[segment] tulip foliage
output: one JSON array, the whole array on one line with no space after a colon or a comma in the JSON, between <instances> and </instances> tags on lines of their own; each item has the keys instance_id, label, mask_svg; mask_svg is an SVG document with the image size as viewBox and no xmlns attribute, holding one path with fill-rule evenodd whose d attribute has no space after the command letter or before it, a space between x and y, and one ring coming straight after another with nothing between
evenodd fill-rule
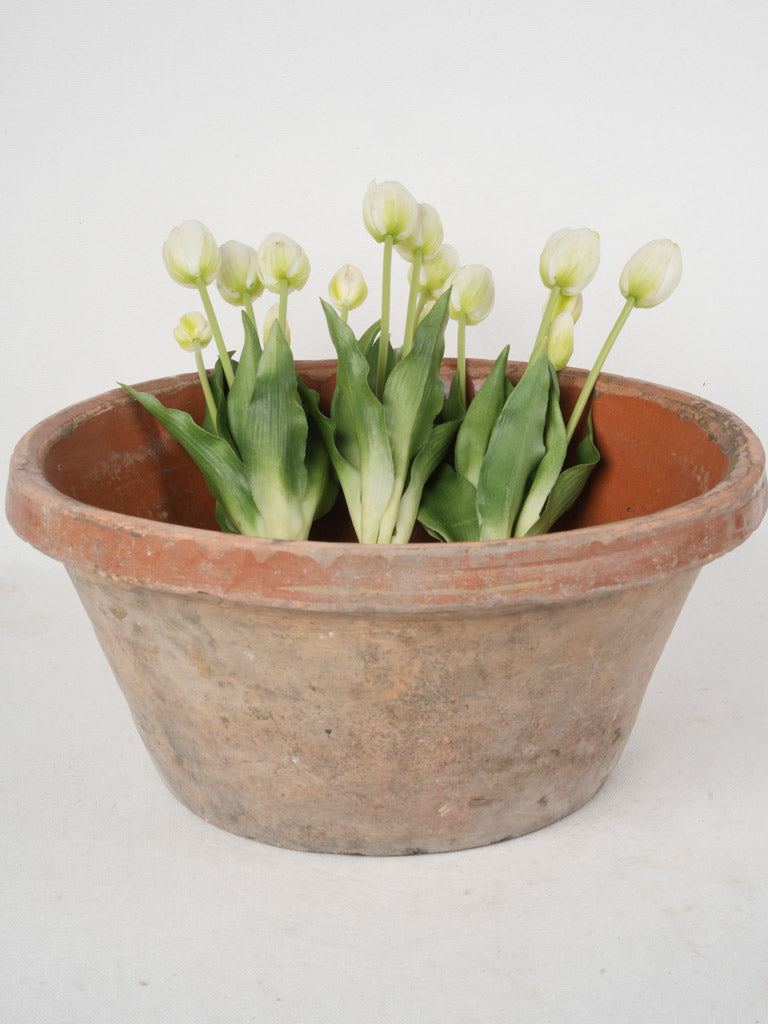
<instances>
[{"instance_id":1,"label":"tulip foliage","mask_svg":"<svg viewBox=\"0 0 768 1024\"><path fill-rule=\"evenodd\" d=\"M155 396L123 386L158 419L198 465L216 501L217 520L223 530L279 539L307 539L314 521L328 511L341 493L356 536L361 543L408 543L417 521L435 538L449 543L531 536L547 532L580 495L599 460L588 403L603 365L632 309L654 307L670 295L681 278L680 249L666 238L645 244L626 263L618 282L625 301L566 422L561 407L558 374L570 360L584 291L599 265L599 236L588 228L559 230L549 238L540 256L540 276L549 294L526 368L514 386L507 375L508 345L503 348L478 392L469 402L466 366L466 328L483 322L493 307L496 289L490 269L480 264L461 265L455 248L444 243L442 222L434 206L419 202L398 182L371 183L363 202L363 220L368 233L383 247L380 317L358 336L347 319L367 298L369 289L359 267L346 263L332 277L323 311L337 358L336 386L328 409L321 408L319 395L298 377L292 355L287 311L288 295L305 287L311 268L303 248L286 235L270 233L258 250L235 240L218 247L210 230L194 220L173 229L163 247L163 259L173 280L198 292L205 312L185 312L173 332L180 346L194 355L207 408L201 425L185 412L163 406ZM402 343L394 347L389 327L393 254L408 262L409 289ZM236 361L225 342L207 287L215 281L224 301L242 308L244 342ZM456 321L456 373L446 393L440 372L449 320ZM277 297L265 318L261 344L253 303L266 291ZM212 373L206 369L202 350L213 339L219 355ZM572 440L582 424L582 441Z\"/></svg>"}]
</instances>

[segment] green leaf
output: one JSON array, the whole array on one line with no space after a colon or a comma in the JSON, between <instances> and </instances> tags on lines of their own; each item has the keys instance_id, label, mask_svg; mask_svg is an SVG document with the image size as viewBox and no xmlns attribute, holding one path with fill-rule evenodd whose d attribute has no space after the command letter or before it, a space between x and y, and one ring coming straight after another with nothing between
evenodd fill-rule
<instances>
[{"instance_id":1,"label":"green leaf","mask_svg":"<svg viewBox=\"0 0 768 1024\"><path fill-rule=\"evenodd\" d=\"M476 490L470 482L460 475L449 464L443 463L426 486L418 513L418 520L433 537L448 542L471 541L480 540L480 527L476 506Z\"/></svg>"},{"instance_id":2,"label":"green leaf","mask_svg":"<svg viewBox=\"0 0 768 1024\"><path fill-rule=\"evenodd\" d=\"M410 539L417 517L425 485L445 455L459 425L459 420L435 424L427 442L417 454L414 459L411 467L408 484L400 500L396 525L393 537L394 543L406 543Z\"/></svg>"},{"instance_id":3,"label":"green leaf","mask_svg":"<svg viewBox=\"0 0 768 1024\"><path fill-rule=\"evenodd\" d=\"M227 398L226 413L230 432L238 451L242 451L243 443L247 437L250 427L250 405L256 381L256 376L262 352L257 330L247 313L243 310L242 317L244 332L244 341L240 359L236 367L233 383Z\"/></svg>"},{"instance_id":4,"label":"green leaf","mask_svg":"<svg viewBox=\"0 0 768 1024\"><path fill-rule=\"evenodd\" d=\"M568 445L565 426L560 405L560 391L557 373L550 362L550 387L544 441L546 451L539 464L515 525L514 536L524 536L539 517L546 501L560 474L566 457Z\"/></svg>"},{"instance_id":5,"label":"green leaf","mask_svg":"<svg viewBox=\"0 0 768 1024\"><path fill-rule=\"evenodd\" d=\"M378 336L365 354L369 367L368 384L372 393L376 394L376 381L378 370L378 355L379 347L382 342L381 337ZM385 383L398 361L398 355L388 340L387 342L387 359L384 378Z\"/></svg>"},{"instance_id":6,"label":"green leaf","mask_svg":"<svg viewBox=\"0 0 768 1024\"><path fill-rule=\"evenodd\" d=\"M367 356L377 339L380 331L381 321L380 318L366 330L357 341L358 347L362 355Z\"/></svg>"},{"instance_id":7,"label":"green leaf","mask_svg":"<svg viewBox=\"0 0 768 1024\"><path fill-rule=\"evenodd\" d=\"M308 425L308 434L306 450L307 483L302 505L302 512L307 534L313 521L326 513L333 505L338 492L338 484L332 469L331 462L321 432L311 419Z\"/></svg>"},{"instance_id":8,"label":"green leaf","mask_svg":"<svg viewBox=\"0 0 768 1024\"><path fill-rule=\"evenodd\" d=\"M477 488L477 506L482 539L498 539L510 537L529 482L545 451L543 438L549 396L549 364L546 357L540 357L527 367L521 379L507 400L493 428L479 476Z\"/></svg>"},{"instance_id":9,"label":"green leaf","mask_svg":"<svg viewBox=\"0 0 768 1024\"><path fill-rule=\"evenodd\" d=\"M218 500L215 505L215 518L223 533L224 532L237 534L239 532L234 526L229 518L223 505Z\"/></svg>"},{"instance_id":10,"label":"green leaf","mask_svg":"<svg viewBox=\"0 0 768 1024\"><path fill-rule=\"evenodd\" d=\"M353 526L359 539L362 531L361 516L361 478L359 469L350 464L340 453L335 440L336 427L332 420L323 414L319 407L319 394L299 380L299 387L303 403L322 440L342 489Z\"/></svg>"},{"instance_id":11,"label":"green leaf","mask_svg":"<svg viewBox=\"0 0 768 1024\"><path fill-rule=\"evenodd\" d=\"M278 323L275 323L259 361L247 416L248 428L240 439L243 462L254 499L263 517L267 535L275 538L298 539L303 533L302 503L307 485L305 458L308 428L306 414L299 398L297 377L291 350Z\"/></svg>"},{"instance_id":12,"label":"green leaf","mask_svg":"<svg viewBox=\"0 0 768 1024\"><path fill-rule=\"evenodd\" d=\"M359 459L359 495L348 495L345 479L351 482L350 474L338 474L351 514L358 501L360 509L358 539L362 542L377 542L380 522L389 501L394 481L394 466L387 433L383 406L373 393L368 383L369 364L358 348L354 334L328 303L322 302L331 338L338 355L337 386L347 407L347 418L355 437Z\"/></svg>"},{"instance_id":13,"label":"green leaf","mask_svg":"<svg viewBox=\"0 0 768 1024\"><path fill-rule=\"evenodd\" d=\"M227 395L228 391L224 371L220 359L216 359L213 371L209 376L209 381L217 412L215 424L206 405L203 427L212 434L216 434L229 443L238 456L239 450L230 432L227 413ZM232 359L232 367L237 368L237 363Z\"/></svg>"},{"instance_id":14,"label":"green leaf","mask_svg":"<svg viewBox=\"0 0 768 1024\"><path fill-rule=\"evenodd\" d=\"M457 435L455 447L455 465L458 472L477 487L481 468L492 432L507 399L506 382L506 368L509 349L508 344L499 354L488 376L470 403L463 421Z\"/></svg>"},{"instance_id":15,"label":"green leaf","mask_svg":"<svg viewBox=\"0 0 768 1024\"><path fill-rule=\"evenodd\" d=\"M459 389L458 373L455 373L449 386L448 394L445 400L439 417L441 421L461 421L466 413L466 409L461 397Z\"/></svg>"},{"instance_id":16,"label":"green leaf","mask_svg":"<svg viewBox=\"0 0 768 1024\"><path fill-rule=\"evenodd\" d=\"M221 504L229 522L237 532L254 536L261 536L261 516L248 487L246 475L242 464L228 443L197 425L189 414L183 411L166 407L153 395L137 391L126 385L120 385L128 392L148 411L155 416L198 465L213 496Z\"/></svg>"},{"instance_id":17,"label":"green leaf","mask_svg":"<svg viewBox=\"0 0 768 1024\"><path fill-rule=\"evenodd\" d=\"M600 461L600 454L594 443L592 416L590 411L587 423L587 433L577 449L577 463L561 472L551 492L540 517L527 531L526 536L534 536L548 532L559 518L574 504L582 492L592 471Z\"/></svg>"},{"instance_id":18,"label":"green leaf","mask_svg":"<svg viewBox=\"0 0 768 1024\"><path fill-rule=\"evenodd\" d=\"M412 349L394 368L388 378L384 389L383 402L387 431L394 464L394 485L386 512L382 520L379 540L385 542L390 540L396 526L399 503L406 484L412 459L426 444L431 434L435 420L443 405L444 389L439 370L444 348L444 334L448 316L448 296L447 292L419 325L415 333Z\"/></svg>"},{"instance_id":19,"label":"green leaf","mask_svg":"<svg viewBox=\"0 0 768 1024\"><path fill-rule=\"evenodd\" d=\"M444 388L439 371L444 349L444 336L448 318L448 292L437 301L432 310L417 327L411 350L393 369L386 382L382 398L396 475L405 472L413 456L426 442L436 417L442 408L444 400Z\"/></svg>"}]
</instances>

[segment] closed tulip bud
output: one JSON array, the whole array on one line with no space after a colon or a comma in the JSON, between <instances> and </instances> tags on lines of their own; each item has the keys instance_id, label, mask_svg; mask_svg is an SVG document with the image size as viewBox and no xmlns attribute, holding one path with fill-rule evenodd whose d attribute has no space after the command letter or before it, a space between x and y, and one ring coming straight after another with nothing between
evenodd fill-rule
<instances>
[{"instance_id":1,"label":"closed tulip bud","mask_svg":"<svg viewBox=\"0 0 768 1024\"><path fill-rule=\"evenodd\" d=\"M267 344L273 325L279 320L279 304L275 303L269 309L266 314L264 324L263 335L264 343ZM286 323L283 333L286 341L290 344L291 334L288 324Z\"/></svg>"},{"instance_id":2,"label":"closed tulip bud","mask_svg":"<svg viewBox=\"0 0 768 1024\"><path fill-rule=\"evenodd\" d=\"M368 289L361 270L356 266L349 264L345 264L334 274L329 283L328 293L332 304L339 310L345 309L350 310L357 308L364 302L368 294Z\"/></svg>"},{"instance_id":3,"label":"closed tulip bud","mask_svg":"<svg viewBox=\"0 0 768 1024\"><path fill-rule=\"evenodd\" d=\"M661 239L647 243L631 256L624 268L620 277L620 289L625 298L633 298L638 308L649 308L657 305L669 297L680 281L682 272L682 260L679 246L668 239Z\"/></svg>"},{"instance_id":4,"label":"closed tulip bud","mask_svg":"<svg viewBox=\"0 0 768 1024\"><path fill-rule=\"evenodd\" d=\"M580 317L583 310L583 301L582 294L578 293L574 295L566 295L561 292L558 297L553 314L553 318L566 310L570 312L573 318L575 324ZM542 312L546 309L547 303L543 303Z\"/></svg>"},{"instance_id":5,"label":"closed tulip bud","mask_svg":"<svg viewBox=\"0 0 768 1024\"><path fill-rule=\"evenodd\" d=\"M457 250L449 244L442 244L434 255L424 260L419 271L419 288L435 298L439 297L447 286L449 280L459 267L459 256ZM409 268L409 280L410 280L413 268Z\"/></svg>"},{"instance_id":6,"label":"closed tulip bud","mask_svg":"<svg viewBox=\"0 0 768 1024\"><path fill-rule=\"evenodd\" d=\"M397 246L398 253L408 261L412 261L414 253L418 248L424 257L429 257L438 252L443 240L443 227L437 210L429 204L423 203L418 205L418 216L415 228L408 236L402 239Z\"/></svg>"},{"instance_id":7,"label":"closed tulip bud","mask_svg":"<svg viewBox=\"0 0 768 1024\"><path fill-rule=\"evenodd\" d=\"M287 282L289 292L301 289L307 282L310 272L310 264L306 254L300 245L285 235L272 232L262 243L257 252L257 265L259 277L267 289L273 292L280 292L282 281Z\"/></svg>"},{"instance_id":8,"label":"closed tulip bud","mask_svg":"<svg viewBox=\"0 0 768 1024\"><path fill-rule=\"evenodd\" d=\"M179 283L188 287L195 287L200 279L207 285L215 278L220 262L220 254L213 235L207 227L197 220L189 220L172 229L162 248L162 256L170 276Z\"/></svg>"},{"instance_id":9,"label":"closed tulip bud","mask_svg":"<svg viewBox=\"0 0 768 1024\"><path fill-rule=\"evenodd\" d=\"M243 306L247 298L255 299L265 290L258 274L257 253L252 247L236 241L228 241L220 247L221 261L216 280L219 292L226 301L237 306Z\"/></svg>"},{"instance_id":10,"label":"closed tulip bud","mask_svg":"<svg viewBox=\"0 0 768 1024\"><path fill-rule=\"evenodd\" d=\"M487 317L493 307L495 295L495 289L493 277L489 268L483 265L470 265L459 268L451 280L450 316L456 320L463 314L466 318L466 323L472 325L479 323Z\"/></svg>"},{"instance_id":11,"label":"closed tulip bud","mask_svg":"<svg viewBox=\"0 0 768 1024\"><path fill-rule=\"evenodd\" d=\"M572 355L574 346L574 318L570 310L565 310L553 318L550 328L547 347L548 357L556 370L560 371L567 365Z\"/></svg>"},{"instance_id":12,"label":"closed tulip bud","mask_svg":"<svg viewBox=\"0 0 768 1024\"><path fill-rule=\"evenodd\" d=\"M382 242L390 235L395 243L399 242L412 234L417 228L419 210L417 202L404 186L398 182L390 181L379 183L372 181L363 200L363 218L366 229L377 242Z\"/></svg>"},{"instance_id":13,"label":"closed tulip bud","mask_svg":"<svg viewBox=\"0 0 768 1024\"><path fill-rule=\"evenodd\" d=\"M200 312L189 312L182 316L173 331L174 337L180 346L187 351L194 351L196 343L202 349L211 341L212 333L209 323Z\"/></svg>"},{"instance_id":14,"label":"closed tulip bud","mask_svg":"<svg viewBox=\"0 0 768 1024\"><path fill-rule=\"evenodd\" d=\"M598 233L586 228L578 229L564 228L552 235L547 242L540 257L540 271L543 282L549 288L558 287L567 295L574 295L582 291L592 279L599 265L600 240Z\"/></svg>"}]
</instances>

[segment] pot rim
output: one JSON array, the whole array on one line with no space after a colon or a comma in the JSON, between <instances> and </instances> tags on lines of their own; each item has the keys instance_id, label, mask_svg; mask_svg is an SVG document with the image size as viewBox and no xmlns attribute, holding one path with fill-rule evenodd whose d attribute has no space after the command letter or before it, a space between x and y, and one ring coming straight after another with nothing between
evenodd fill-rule
<instances>
[{"instance_id":1,"label":"pot rim","mask_svg":"<svg viewBox=\"0 0 768 1024\"><path fill-rule=\"evenodd\" d=\"M86 420L134 400L118 388L70 406L38 423L20 439L11 459L6 505L8 520L20 537L70 568L140 586L182 593L201 592L250 604L317 610L425 612L457 609L485 611L509 605L578 599L587 593L650 582L674 571L694 570L742 543L759 524L767 507L765 455L756 434L734 414L702 398L678 390L612 374L601 374L595 394L619 393L644 397L693 421L724 451L730 467L722 480L705 493L668 508L631 519L526 538L469 542L364 545L353 542L276 540L249 537L140 518L87 505L62 493L47 480L43 467L50 448ZM195 373L144 381L136 386L162 397L190 384ZM334 360L297 361L297 369L321 377L336 365ZM580 384L587 371L568 369L560 374L562 384ZM492 360L469 360L470 366L480 375L490 369ZM524 364L510 362L512 372Z\"/></svg>"}]
</instances>

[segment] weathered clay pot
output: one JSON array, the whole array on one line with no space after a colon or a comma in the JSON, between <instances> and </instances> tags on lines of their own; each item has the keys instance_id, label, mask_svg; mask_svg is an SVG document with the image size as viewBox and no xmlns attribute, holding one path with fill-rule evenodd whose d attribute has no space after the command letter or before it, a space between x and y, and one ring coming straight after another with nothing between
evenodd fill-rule
<instances>
[{"instance_id":1,"label":"weathered clay pot","mask_svg":"<svg viewBox=\"0 0 768 1024\"><path fill-rule=\"evenodd\" d=\"M318 540L285 543L215 533L212 504L196 468L150 416L121 391L110 392L61 412L31 430L14 452L7 501L8 517L19 535L66 565L130 707L142 738L166 783L194 812L222 828L274 844L315 851L384 854L450 850L486 844L543 827L582 805L600 788L624 748L652 671L700 566L741 543L759 523L766 506L764 455L756 436L737 417L700 399L643 383L604 375L593 402L597 438L604 460L568 529L544 537L468 544L419 543L382 547ZM199 386L189 376L142 385L168 403L201 414ZM301 373L327 398L333 386L333 363L307 363ZM562 374L563 393L572 400L580 370ZM475 380L487 373L490 364L476 363Z\"/></svg>"}]
</instances>

